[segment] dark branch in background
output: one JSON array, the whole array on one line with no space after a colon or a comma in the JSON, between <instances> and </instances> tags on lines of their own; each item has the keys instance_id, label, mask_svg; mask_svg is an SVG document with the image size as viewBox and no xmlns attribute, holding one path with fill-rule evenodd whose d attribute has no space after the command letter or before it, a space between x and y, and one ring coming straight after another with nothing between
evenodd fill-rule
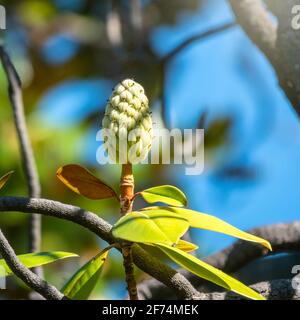
<instances>
[{"instance_id":1,"label":"dark branch in background","mask_svg":"<svg viewBox=\"0 0 300 320\"><path fill-rule=\"evenodd\" d=\"M160 77L161 75L160 82L161 80L160 89L160 97L159 97L161 105L160 107L161 115L161 119L162 119L165 126L165 127L169 127L167 125L167 114L166 116L167 110L167 102L166 83L167 74L168 64L163 62L161 64L161 68Z\"/></svg>"},{"instance_id":2,"label":"dark branch in background","mask_svg":"<svg viewBox=\"0 0 300 320\"><path fill-rule=\"evenodd\" d=\"M0 45L0 56L2 64L6 74L9 86L8 89L13 111L15 124L18 136L19 144L22 157L22 163L24 167L24 170L28 187L29 196L36 198L40 197L41 189L36 165L28 133L25 119L21 83L21 81L17 72L8 55L2 45ZM29 251L32 252L39 251L41 242L41 216L33 213L30 217L29 224ZM42 276L42 268L36 268L35 272Z\"/></svg>"},{"instance_id":3,"label":"dark branch in background","mask_svg":"<svg viewBox=\"0 0 300 320\"><path fill-rule=\"evenodd\" d=\"M268 240L272 244L273 252L269 252L263 247L253 243L239 240L227 248L203 260L213 266L227 273L231 274L239 270L250 262L262 257L273 254L296 251L296 252L300 252L300 221L296 221L296 222L284 224L276 224L251 230L248 232ZM141 298L154 299L159 299L168 298L173 294L170 290L155 280L151 279L152 280L147 280L140 284L139 289L139 294ZM205 280L199 278L185 270L179 270L198 290L202 285L206 283Z\"/></svg>"},{"instance_id":4,"label":"dark branch in background","mask_svg":"<svg viewBox=\"0 0 300 320\"><path fill-rule=\"evenodd\" d=\"M178 45L162 58L161 63L161 89L160 93L161 107L161 116L166 124L166 107L167 103L166 92L166 84L167 72L169 65L173 58L179 54L192 44L197 41L205 40L210 37L218 34L222 32L230 29L236 26L236 22L229 22L224 24L192 36L188 38Z\"/></svg>"},{"instance_id":5,"label":"dark branch in background","mask_svg":"<svg viewBox=\"0 0 300 320\"><path fill-rule=\"evenodd\" d=\"M278 28L276 25L262 0L229 0L237 21L241 26L249 37L254 43L266 56L275 69L281 87L297 113L300 117L300 54L299 56L300 44L299 31L292 29L291 20L292 16L291 9L293 5L300 4L295 0L287 0L283 1L271 0L277 5L278 11Z\"/></svg>"},{"instance_id":6,"label":"dark branch in background","mask_svg":"<svg viewBox=\"0 0 300 320\"><path fill-rule=\"evenodd\" d=\"M64 299L64 295L60 292L53 286L49 284L27 268L21 264L19 260L14 251L0 229L0 252L2 256L5 260L7 264L16 276L23 280L29 287L37 292L45 298L51 300L59 300Z\"/></svg>"},{"instance_id":7,"label":"dark branch in background","mask_svg":"<svg viewBox=\"0 0 300 320\"><path fill-rule=\"evenodd\" d=\"M300 292L294 289L292 285L292 280L288 279L280 279L276 280L273 280L259 283L249 286L269 300L300 300ZM214 292L212 293L202 294L200 300L237 300L246 299L232 292Z\"/></svg>"},{"instance_id":8,"label":"dark branch in background","mask_svg":"<svg viewBox=\"0 0 300 320\"><path fill-rule=\"evenodd\" d=\"M236 22L228 22L228 23L221 25L200 33L196 34L185 40L180 44L173 49L166 55L163 58L163 62L169 61L174 58L174 57L193 43L197 41L203 40L211 36L215 35L232 28L232 27L236 26Z\"/></svg>"}]
</instances>

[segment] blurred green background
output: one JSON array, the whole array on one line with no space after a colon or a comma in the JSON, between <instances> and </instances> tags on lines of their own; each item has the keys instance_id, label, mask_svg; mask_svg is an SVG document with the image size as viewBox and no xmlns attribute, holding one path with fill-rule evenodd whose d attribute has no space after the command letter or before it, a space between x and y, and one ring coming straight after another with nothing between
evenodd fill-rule
<instances>
[{"instance_id":1,"label":"blurred green background","mask_svg":"<svg viewBox=\"0 0 300 320\"><path fill-rule=\"evenodd\" d=\"M27 121L41 179L43 197L76 205L95 212L110 222L114 222L118 217L118 204L113 201L90 201L71 192L56 179L55 172L59 166L70 163L85 165L99 177L118 189L120 167L111 165L101 166L96 163L96 151L100 144L96 140L96 134L100 127L106 101L116 83L125 78L133 78L144 86L150 101L156 126L172 128L205 128L205 172L199 176L184 176L184 166L142 165L134 167L136 190L161 184L176 184L186 192L192 208L214 214L244 229L263 224L296 219L300 208L298 163L300 159L298 134L300 130L298 121L289 104L279 91L271 66L238 27L203 41L195 41L166 64L162 58L184 40L198 33L234 20L231 10L225 0L127 0L71 0L10 0L0 2L5 6L7 15L7 30L1 32L2 38L23 82ZM46 279L60 287L77 268L106 245L89 232L69 222L43 216L43 250L56 250L76 252L81 258L67 260L45 267ZM5 76L1 68L0 73L0 175L12 170L16 172L2 191L2 195L26 196L27 192L22 169ZM94 292L93 298L122 298L126 293L119 253L113 253L108 260L98 287ZM28 244L27 215L18 213L0 214L0 224L17 253L26 253ZM200 246L199 255L206 255L222 248L233 240L227 237L198 231L190 235ZM9 290L0 292L3 298L21 298L26 296L26 290L18 280L11 278L8 284ZM137 208L145 204L141 201L137 201ZM139 273L139 280L146 276ZM288 169L282 166L289 162Z\"/></svg>"}]
</instances>

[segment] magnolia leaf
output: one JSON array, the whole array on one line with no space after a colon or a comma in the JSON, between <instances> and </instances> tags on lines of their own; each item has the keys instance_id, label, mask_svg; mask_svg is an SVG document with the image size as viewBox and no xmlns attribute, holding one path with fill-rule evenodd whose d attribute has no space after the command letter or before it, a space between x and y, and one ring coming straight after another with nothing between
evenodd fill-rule
<instances>
[{"instance_id":1,"label":"magnolia leaf","mask_svg":"<svg viewBox=\"0 0 300 320\"><path fill-rule=\"evenodd\" d=\"M198 249L198 246L193 243L180 239L176 245L173 246L181 250L186 252L190 252L194 251Z\"/></svg>"},{"instance_id":2,"label":"magnolia leaf","mask_svg":"<svg viewBox=\"0 0 300 320\"><path fill-rule=\"evenodd\" d=\"M265 298L255 291L237 280L226 274L220 270L215 268L208 264L200 260L194 256L176 248L163 244L155 244L155 246L159 248L175 262L182 267L194 274L202 278L212 282L228 290L230 290L248 298L256 300L265 300Z\"/></svg>"},{"instance_id":3,"label":"magnolia leaf","mask_svg":"<svg viewBox=\"0 0 300 320\"><path fill-rule=\"evenodd\" d=\"M98 280L100 276L101 270L102 272L102 267L107 257L109 251L107 250L100 253L94 257L90 260L75 273L68 281L62 289L64 295L71 299L78 300L84 300L88 299L88 298L95 287Z\"/></svg>"},{"instance_id":4,"label":"magnolia leaf","mask_svg":"<svg viewBox=\"0 0 300 320\"><path fill-rule=\"evenodd\" d=\"M53 251L49 251L51 252L41 252L18 255L18 258L22 264L26 266L27 268L31 268L40 266L54 262L58 260L59 260L72 257L77 257L78 255L73 253L65 252ZM11 269L10 269L4 259L0 259L0 267L4 268L7 277L8 276L13 274L13 273Z\"/></svg>"},{"instance_id":5,"label":"magnolia leaf","mask_svg":"<svg viewBox=\"0 0 300 320\"><path fill-rule=\"evenodd\" d=\"M146 251L151 255L155 257L161 261L168 262L172 261L171 260L167 255L158 248L154 246L151 244L139 243L139 246ZM180 239L177 243L178 244L173 244L172 246L186 252L190 252L194 251L198 249L198 246L192 243Z\"/></svg>"},{"instance_id":6,"label":"magnolia leaf","mask_svg":"<svg viewBox=\"0 0 300 320\"><path fill-rule=\"evenodd\" d=\"M133 242L146 243L154 243L159 242L171 245L178 242L179 238L186 232L189 227L188 221L178 215L166 212L162 214L154 212L132 212L127 214L117 221L112 230L113 237L126 240Z\"/></svg>"},{"instance_id":7,"label":"magnolia leaf","mask_svg":"<svg viewBox=\"0 0 300 320\"><path fill-rule=\"evenodd\" d=\"M11 171L9 172L0 178L0 189L2 189L2 188L6 183L9 179L11 175L12 175L14 171Z\"/></svg>"},{"instance_id":8,"label":"magnolia leaf","mask_svg":"<svg viewBox=\"0 0 300 320\"><path fill-rule=\"evenodd\" d=\"M174 213L183 218L189 221L190 226L193 227L217 232L222 233L239 238L245 240L250 241L261 244L270 250L272 250L271 244L266 240L256 236L250 234L239 229L216 217L210 215L195 211L183 208L169 207L152 207L143 209L142 212L146 212L148 214L152 212L157 214Z\"/></svg>"},{"instance_id":9,"label":"magnolia leaf","mask_svg":"<svg viewBox=\"0 0 300 320\"><path fill-rule=\"evenodd\" d=\"M59 168L56 174L58 178L63 183L70 189L74 192L81 195L93 200L97 200L115 197L117 198L115 191L109 186L96 177L86 169L81 166L75 164L71 164Z\"/></svg>"},{"instance_id":10,"label":"magnolia leaf","mask_svg":"<svg viewBox=\"0 0 300 320\"><path fill-rule=\"evenodd\" d=\"M167 255L158 248L151 244L141 243L137 244L150 255L154 257L162 262L169 263L172 261Z\"/></svg>"},{"instance_id":11,"label":"magnolia leaf","mask_svg":"<svg viewBox=\"0 0 300 320\"><path fill-rule=\"evenodd\" d=\"M164 186L159 186L147 189L143 191L139 192L146 202L151 203L160 202L165 203L172 206L177 206L181 207L183 206L187 206L187 200L185 194L179 189L173 186L169 185L162 185Z\"/></svg>"}]
</instances>

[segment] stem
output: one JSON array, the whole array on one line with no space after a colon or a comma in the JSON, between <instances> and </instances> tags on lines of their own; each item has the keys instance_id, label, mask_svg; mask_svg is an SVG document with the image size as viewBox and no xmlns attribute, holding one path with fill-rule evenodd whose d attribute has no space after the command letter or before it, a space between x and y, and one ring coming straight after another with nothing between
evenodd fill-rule
<instances>
[{"instance_id":1,"label":"stem","mask_svg":"<svg viewBox=\"0 0 300 320\"><path fill-rule=\"evenodd\" d=\"M121 179L120 184L120 199L121 211L121 215L124 215L132 211L132 199L134 195L134 179L132 171L132 164L123 164L122 167Z\"/></svg>"},{"instance_id":2,"label":"stem","mask_svg":"<svg viewBox=\"0 0 300 320\"><path fill-rule=\"evenodd\" d=\"M134 194L134 179L132 171L132 164L122 164L122 170L120 184L120 197L121 215L125 215L132 211L132 201ZM135 278L134 273L134 268L132 254L132 243L127 242L123 242L122 247L123 263L125 271L125 276L127 285L127 289L129 294L130 300L138 300L137 287Z\"/></svg>"}]
</instances>

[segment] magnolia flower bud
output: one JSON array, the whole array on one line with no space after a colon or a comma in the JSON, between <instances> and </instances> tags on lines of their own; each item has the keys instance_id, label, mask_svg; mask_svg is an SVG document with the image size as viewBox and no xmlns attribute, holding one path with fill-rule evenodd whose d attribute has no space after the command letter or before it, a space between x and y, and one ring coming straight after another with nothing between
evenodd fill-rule
<instances>
[{"instance_id":1,"label":"magnolia flower bud","mask_svg":"<svg viewBox=\"0 0 300 320\"><path fill-rule=\"evenodd\" d=\"M103 131L105 147L111 160L117 163L137 163L145 159L151 147L152 137L152 121L149 109L149 103L142 86L131 79L126 79L116 86L107 104L106 108L105 115L102 121L102 125L103 129L109 129Z\"/></svg>"}]
</instances>

